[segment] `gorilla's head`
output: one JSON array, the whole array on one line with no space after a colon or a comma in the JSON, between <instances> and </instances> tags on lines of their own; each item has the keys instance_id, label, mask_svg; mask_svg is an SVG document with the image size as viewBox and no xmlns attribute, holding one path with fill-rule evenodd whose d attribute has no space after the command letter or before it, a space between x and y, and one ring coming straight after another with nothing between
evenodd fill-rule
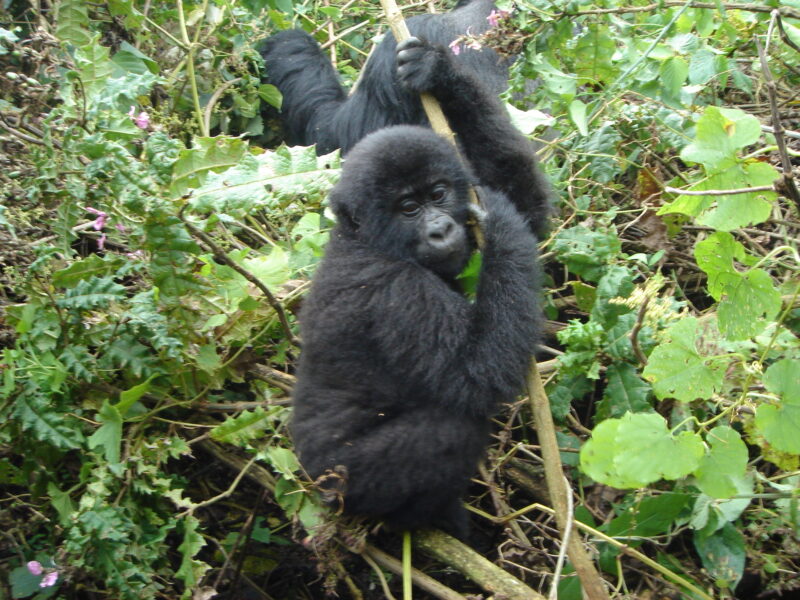
<instances>
[{"instance_id":1,"label":"gorilla's head","mask_svg":"<svg viewBox=\"0 0 800 600\"><path fill-rule=\"evenodd\" d=\"M348 153L340 180L331 193L330 202L339 222L338 231L394 258L414 261L446 278L453 278L465 267L471 248L466 222L468 217L468 188L471 177L450 143L428 129L415 126L397 126L380 130L364 138Z\"/></svg>"}]
</instances>

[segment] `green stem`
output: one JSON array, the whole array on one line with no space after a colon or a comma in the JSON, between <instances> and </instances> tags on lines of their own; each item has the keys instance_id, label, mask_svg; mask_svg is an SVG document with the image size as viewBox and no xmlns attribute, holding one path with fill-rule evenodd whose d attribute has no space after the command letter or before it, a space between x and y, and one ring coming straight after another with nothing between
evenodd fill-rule
<instances>
[{"instance_id":1,"label":"green stem","mask_svg":"<svg viewBox=\"0 0 800 600\"><path fill-rule=\"evenodd\" d=\"M402 555L403 567L403 573L402 577L403 583L403 600L412 600L412 588L411 565L411 535L410 531L403 531L403 551Z\"/></svg>"},{"instance_id":2,"label":"green stem","mask_svg":"<svg viewBox=\"0 0 800 600\"><path fill-rule=\"evenodd\" d=\"M186 60L186 70L194 105L195 115L199 125L201 135L207 137L209 133L205 125L202 109L200 103L194 67L194 55L196 44L191 41L189 37L185 19L183 1L177 0L177 5L180 29L183 43L188 49Z\"/></svg>"}]
</instances>

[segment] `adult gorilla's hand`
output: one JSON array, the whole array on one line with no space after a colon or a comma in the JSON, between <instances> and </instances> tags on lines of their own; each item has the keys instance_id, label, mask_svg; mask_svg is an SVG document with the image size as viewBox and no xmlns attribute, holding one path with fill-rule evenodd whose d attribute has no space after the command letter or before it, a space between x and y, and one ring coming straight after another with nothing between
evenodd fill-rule
<instances>
[{"instance_id":1,"label":"adult gorilla's hand","mask_svg":"<svg viewBox=\"0 0 800 600\"><path fill-rule=\"evenodd\" d=\"M419 93L431 92L442 79L443 68L449 68L447 52L444 48L435 46L416 37L410 37L397 45L397 71L398 77L405 87L411 91Z\"/></svg>"}]
</instances>

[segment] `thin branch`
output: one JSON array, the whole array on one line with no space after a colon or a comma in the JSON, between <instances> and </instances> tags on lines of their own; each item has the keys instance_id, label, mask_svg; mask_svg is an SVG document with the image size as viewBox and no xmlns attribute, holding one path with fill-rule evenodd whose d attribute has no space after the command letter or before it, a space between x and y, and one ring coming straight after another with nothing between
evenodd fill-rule
<instances>
[{"instance_id":1,"label":"thin branch","mask_svg":"<svg viewBox=\"0 0 800 600\"><path fill-rule=\"evenodd\" d=\"M625 7L605 9L594 9L564 13L565 18L591 14L620 14L644 12L649 12L662 9L666 7L675 7L687 5L691 8L702 8L716 10L720 9L733 10L740 10L750 12L770 13L775 9L770 6L751 4L723 2L719 3L701 2L687 2L679 0L664 0L666 1L638 7ZM782 16L791 18L800 19L800 11L787 6L781 6L778 10Z\"/></svg>"},{"instance_id":2,"label":"thin branch","mask_svg":"<svg viewBox=\"0 0 800 600\"><path fill-rule=\"evenodd\" d=\"M412 578L417 587L442 600L467 600L464 596L460 594L415 568L412 568ZM371 545L367 542L361 555L369 564L370 560L388 570L400 576L402 575L402 564L399 560Z\"/></svg>"},{"instance_id":3,"label":"thin branch","mask_svg":"<svg viewBox=\"0 0 800 600\"><path fill-rule=\"evenodd\" d=\"M561 548L560 548L555 568L553 573L550 593L548 596L549 600L557 600L558 594L558 584L565 560L570 536L573 530L574 512L573 498L572 494L568 494L567 519L568 526L565 533ZM568 482L565 477L565 487L569 488Z\"/></svg>"},{"instance_id":4,"label":"thin branch","mask_svg":"<svg viewBox=\"0 0 800 600\"><path fill-rule=\"evenodd\" d=\"M290 327L286 313L283 307L266 285L262 283L259 279L230 258L206 233L197 228L186 220L183 216L183 208L179 216L184 224L193 236L200 239L203 243L207 245L212 252L216 260L225 264L230 267L256 286L258 287L267 299L271 307L275 310L285 334L291 343L300 348L300 340L295 336Z\"/></svg>"},{"instance_id":5,"label":"thin branch","mask_svg":"<svg viewBox=\"0 0 800 600\"><path fill-rule=\"evenodd\" d=\"M540 444L549 496L556 516L556 521L571 562L581 582L585 594L591 600L608 600L609 596L603 581L576 533L567 537L567 529L575 527L575 522L570 523L567 517L570 489L565 480L549 402L535 361L532 357L527 383L534 420L534 424Z\"/></svg>"},{"instance_id":6,"label":"thin branch","mask_svg":"<svg viewBox=\"0 0 800 600\"><path fill-rule=\"evenodd\" d=\"M795 203L796 208L800 213L800 194L794 181L791 160L788 153L777 102L777 87L768 65L765 53L757 36L755 41L768 93L772 118L772 125L780 159L783 169L782 192ZM778 18L779 14L776 9L772 14L773 22Z\"/></svg>"},{"instance_id":7,"label":"thin branch","mask_svg":"<svg viewBox=\"0 0 800 600\"><path fill-rule=\"evenodd\" d=\"M665 185L664 191L670 193L688 196L720 196L742 194L762 192L770 191L774 192L778 191L774 185L767 186L759 186L747 188L740 188L728 190L683 190Z\"/></svg>"},{"instance_id":8,"label":"thin branch","mask_svg":"<svg viewBox=\"0 0 800 600\"><path fill-rule=\"evenodd\" d=\"M239 78L234 78L222 84L211 96L204 110L203 120L205 124L205 130L210 132L210 125L213 109L216 104L227 89L242 80Z\"/></svg>"},{"instance_id":9,"label":"thin branch","mask_svg":"<svg viewBox=\"0 0 800 600\"><path fill-rule=\"evenodd\" d=\"M650 301L650 297L646 295L638 311L636 322L630 333L630 339L632 348L641 365L646 366L648 362L647 358L644 354L639 343L638 335L643 325L647 310Z\"/></svg>"}]
</instances>

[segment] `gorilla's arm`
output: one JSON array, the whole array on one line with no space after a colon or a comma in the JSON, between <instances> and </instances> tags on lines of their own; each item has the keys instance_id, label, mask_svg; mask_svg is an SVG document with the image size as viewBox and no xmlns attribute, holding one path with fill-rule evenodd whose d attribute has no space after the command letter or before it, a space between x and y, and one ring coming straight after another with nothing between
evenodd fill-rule
<instances>
[{"instance_id":1,"label":"gorilla's arm","mask_svg":"<svg viewBox=\"0 0 800 600\"><path fill-rule=\"evenodd\" d=\"M442 46L436 46L412 37L397 45L398 77L407 88L418 93L425 92L432 93L441 105L450 126L455 133L457 140L480 184L504 192L517 208L530 222L533 230L540 236L545 231L549 208L550 186L538 168L533 145L511 122L504 107L496 96L485 85L455 62L451 50Z\"/></svg>"},{"instance_id":2,"label":"gorilla's arm","mask_svg":"<svg viewBox=\"0 0 800 600\"><path fill-rule=\"evenodd\" d=\"M476 300L470 304L430 271L411 264L396 272L391 283L376 288L376 295L370 302L373 319L371 337L377 341L381 355L387 358L390 373L423 401L433 399L446 409L468 414L485 416L493 413L498 399L512 397L522 389L526 364L535 347L537 332L536 290L538 279L535 240L515 209L502 194L490 192L485 196L488 211L483 228L486 242Z\"/></svg>"}]
</instances>

